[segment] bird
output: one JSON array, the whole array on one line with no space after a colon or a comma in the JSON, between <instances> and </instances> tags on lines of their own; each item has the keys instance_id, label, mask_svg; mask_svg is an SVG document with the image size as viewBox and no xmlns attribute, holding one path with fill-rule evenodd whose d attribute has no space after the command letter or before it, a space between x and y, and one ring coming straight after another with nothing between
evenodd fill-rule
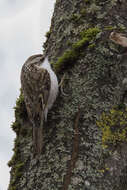
<instances>
[{"instance_id":1,"label":"bird","mask_svg":"<svg viewBox=\"0 0 127 190\"><path fill-rule=\"evenodd\" d=\"M52 69L50 64L48 60L48 56L45 56L41 54L36 54L38 55L33 55L29 57L23 65L21 71L21 87L24 98L24 103L25 101L26 108L28 115L28 117L32 125L33 135L33 141L34 153L37 154L41 154L43 147L44 141L43 137L44 135L43 128L44 124L47 120L47 116L49 109L51 109L55 101L58 94L58 81L57 77L55 73Z\"/></svg>"}]
</instances>

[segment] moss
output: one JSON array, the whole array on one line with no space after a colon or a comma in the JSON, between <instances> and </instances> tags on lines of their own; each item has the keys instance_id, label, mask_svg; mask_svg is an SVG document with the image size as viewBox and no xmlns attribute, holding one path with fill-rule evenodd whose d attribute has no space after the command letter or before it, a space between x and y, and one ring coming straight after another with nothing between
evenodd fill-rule
<instances>
[{"instance_id":1,"label":"moss","mask_svg":"<svg viewBox=\"0 0 127 190\"><path fill-rule=\"evenodd\" d=\"M14 107L15 113L15 122L13 122L11 126L14 132L18 135L19 135L19 133L22 128L21 125L22 127L22 121L27 118L27 113L25 105L24 98L22 92L21 92L19 97L16 102L16 106Z\"/></svg>"},{"instance_id":2,"label":"moss","mask_svg":"<svg viewBox=\"0 0 127 190\"><path fill-rule=\"evenodd\" d=\"M66 44L68 45L66 46L72 46L72 43L69 39Z\"/></svg>"},{"instance_id":3,"label":"moss","mask_svg":"<svg viewBox=\"0 0 127 190\"><path fill-rule=\"evenodd\" d=\"M110 26L106 26L105 25L104 30L111 31L116 29L118 27L114 26L112 26L108 25Z\"/></svg>"},{"instance_id":4,"label":"moss","mask_svg":"<svg viewBox=\"0 0 127 190\"><path fill-rule=\"evenodd\" d=\"M90 28L81 32L80 34L82 38L85 38L83 37L88 38L89 41L91 41L95 39L97 34L102 31L97 27L93 27L95 28Z\"/></svg>"},{"instance_id":5,"label":"moss","mask_svg":"<svg viewBox=\"0 0 127 190\"><path fill-rule=\"evenodd\" d=\"M20 134L19 133L21 126L21 125L18 121L14 121L16 122L13 122L11 126L13 130L16 134Z\"/></svg>"},{"instance_id":6,"label":"moss","mask_svg":"<svg viewBox=\"0 0 127 190\"><path fill-rule=\"evenodd\" d=\"M11 167L17 163L15 162L20 162L21 159L20 156L21 158L20 153L20 138L16 138L14 142L14 148L13 149L14 153L11 160L8 162L8 166Z\"/></svg>"},{"instance_id":7,"label":"moss","mask_svg":"<svg viewBox=\"0 0 127 190\"><path fill-rule=\"evenodd\" d=\"M13 190L13 189L17 188L17 185L16 185L19 179L22 175L23 173L24 163L21 158L20 147L20 140L18 136L15 140L14 147L14 155L13 155L11 160L8 162L8 166L11 167L12 167L11 173L12 177L11 182L9 186L9 190Z\"/></svg>"},{"instance_id":8,"label":"moss","mask_svg":"<svg viewBox=\"0 0 127 190\"><path fill-rule=\"evenodd\" d=\"M119 26L110 26L112 25L106 26L105 25L104 30L109 31L111 31L116 30L120 32L124 32L126 29L126 27L124 25L120 24L117 25Z\"/></svg>"},{"instance_id":9,"label":"moss","mask_svg":"<svg viewBox=\"0 0 127 190\"><path fill-rule=\"evenodd\" d=\"M81 17L85 17L87 13L86 9L84 8L82 10L81 8L80 14L83 16Z\"/></svg>"},{"instance_id":10,"label":"moss","mask_svg":"<svg viewBox=\"0 0 127 190\"><path fill-rule=\"evenodd\" d=\"M14 153L11 160L8 162L8 166L11 167L13 166L16 160L17 155L18 154Z\"/></svg>"},{"instance_id":11,"label":"moss","mask_svg":"<svg viewBox=\"0 0 127 190\"><path fill-rule=\"evenodd\" d=\"M14 167L13 172L13 174L14 176L12 180L11 181L10 185L9 190L18 188L16 184L17 183L17 179L18 181L19 179L22 175L23 173L24 163L22 162L17 163Z\"/></svg>"},{"instance_id":12,"label":"moss","mask_svg":"<svg viewBox=\"0 0 127 190\"><path fill-rule=\"evenodd\" d=\"M88 39L85 38L81 40L72 45L72 49L70 50L65 51L63 55L60 57L59 57L57 62L56 63L52 63L53 66L55 70L56 71L58 72L59 71L64 67L73 63L76 61L81 52L80 52L82 48L86 46L88 43Z\"/></svg>"},{"instance_id":13,"label":"moss","mask_svg":"<svg viewBox=\"0 0 127 190\"><path fill-rule=\"evenodd\" d=\"M16 186L12 186L9 190L17 190L17 187Z\"/></svg>"},{"instance_id":14,"label":"moss","mask_svg":"<svg viewBox=\"0 0 127 190\"><path fill-rule=\"evenodd\" d=\"M89 45L88 48L91 49L92 49L96 46L95 43L93 43Z\"/></svg>"},{"instance_id":15,"label":"moss","mask_svg":"<svg viewBox=\"0 0 127 190\"><path fill-rule=\"evenodd\" d=\"M87 45L88 45L89 41L90 41L87 37L83 37L82 39L72 45L72 49L75 51L79 51L80 50Z\"/></svg>"},{"instance_id":16,"label":"moss","mask_svg":"<svg viewBox=\"0 0 127 190\"><path fill-rule=\"evenodd\" d=\"M19 97L16 102L16 106L14 107L15 113L16 120L18 118L26 118L27 116L26 107L25 106L24 97L22 93L23 92L21 92Z\"/></svg>"},{"instance_id":17,"label":"moss","mask_svg":"<svg viewBox=\"0 0 127 190\"><path fill-rule=\"evenodd\" d=\"M15 177L16 179L20 177L21 177L23 168L24 167L24 163L22 162L18 163L15 165Z\"/></svg>"},{"instance_id":18,"label":"moss","mask_svg":"<svg viewBox=\"0 0 127 190\"><path fill-rule=\"evenodd\" d=\"M50 29L47 33L46 31L45 37L48 38L50 37L51 31Z\"/></svg>"},{"instance_id":19,"label":"moss","mask_svg":"<svg viewBox=\"0 0 127 190\"><path fill-rule=\"evenodd\" d=\"M55 68L55 70L60 71L58 70L64 66L66 65L64 64L72 63L77 57L77 53L75 51L71 50L67 50L63 55L63 56L60 57L54 66Z\"/></svg>"},{"instance_id":20,"label":"moss","mask_svg":"<svg viewBox=\"0 0 127 190\"><path fill-rule=\"evenodd\" d=\"M13 130L16 134L17 136L14 142L14 150L13 148L14 153L11 159L8 163L8 166L13 168L11 169L12 177L11 182L9 186L9 190L14 190L19 188L16 185L18 179L22 176L22 172L24 164L21 158L21 149L20 151L21 145L21 138L25 135L27 134L27 130L24 128L26 127L22 125L27 118L27 113L24 101L24 96L23 98L22 92L21 92L19 97L16 102L16 106L14 107L15 113L15 122L13 122L12 126L11 126ZM25 133L24 131L25 129Z\"/></svg>"},{"instance_id":21,"label":"moss","mask_svg":"<svg viewBox=\"0 0 127 190\"><path fill-rule=\"evenodd\" d=\"M14 189L12 188L16 187L16 185L19 179L22 175L23 174L24 162L21 161L20 150L16 147L15 146L14 153L14 154L12 158L8 163L9 168L10 167L14 166L13 167L11 171L13 178L12 177L11 182L9 186L9 190Z\"/></svg>"},{"instance_id":22,"label":"moss","mask_svg":"<svg viewBox=\"0 0 127 190\"><path fill-rule=\"evenodd\" d=\"M102 146L103 148L107 148L108 146L112 144L112 145L116 145L121 142L127 141L127 108L118 109L120 108L118 107L114 107L116 108L112 108L108 113L102 113L102 114L99 121L96 122L100 129L101 129L102 135Z\"/></svg>"},{"instance_id":23,"label":"moss","mask_svg":"<svg viewBox=\"0 0 127 190\"><path fill-rule=\"evenodd\" d=\"M91 2L91 0L85 0L83 1L87 4Z\"/></svg>"},{"instance_id":24,"label":"moss","mask_svg":"<svg viewBox=\"0 0 127 190\"><path fill-rule=\"evenodd\" d=\"M75 63L75 62L82 53L84 50L84 48L88 46L90 42L95 40L96 39L96 35L101 31L99 28L95 27L96 28L90 28L81 32L80 37L81 35L81 39L72 45L71 49L70 50L66 50L62 56L58 58L57 62L56 63L52 63L52 64L54 68L54 70L58 72L58 71L62 70L62 68L68 65Z\"/></svg>"}]
</instances>

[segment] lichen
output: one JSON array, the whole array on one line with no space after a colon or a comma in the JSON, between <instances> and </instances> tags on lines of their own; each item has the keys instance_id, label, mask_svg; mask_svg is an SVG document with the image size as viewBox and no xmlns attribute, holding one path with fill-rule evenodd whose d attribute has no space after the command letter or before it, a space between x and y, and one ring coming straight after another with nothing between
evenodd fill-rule
<instances>
[{"instance_id":1,"label":"lichen","mask_svg":"<svg viewBox=\"0 0 127 190\"><path fill-rule=\"evenodd\" d=\"M77 22L80 20L81 16L80 14L72 14L71 19L72 21Z\"/></svg>"},{"instance_id":2,"label":"lichen","mask_svg":"<svg viewBox=\"0 0 127 190\"><path fill-rule=\"evenodd\" d=\"M101 7L96 5L95 3L92 3L88 9L88 13L92 14L92 15L97 13L97 12L101 10Z\"/></svg>"},{"instance_id":3,"label":"lichen","mask_svg":"<svg viewBox=\"0 0 127 190\"><path fill-rule=\"evenodd\" d=\"M115 145L119 144L118 143L127 141L127 108L124 108L120 109L119 107L115 107L110 110L109 111L108 113L104 112L102 114L99 121L98 119L97 123L96 121L98 127L101 129L102 135L102 147L104 148L108 148L110 144Z\"/></svg>"},{"instance_id":4,"label":"lichen","mask_svg":"<svg viewBox=\"0 0 127 190\"><path fill-rule=\"evenodd\" d=\"M110 5L111 3L111 7L116 6L118 1L119 0L111 0Z\"/></svg>"},{"instance_id":5,"label":"lichen","mask_svg":"<svg viewBox=\"0 0 127 190\"><path fill-rule=\"evenodd\" d=\"M119 23L116 27L116 25L112 26L113 25L106 26L105 25L104 30L108 31L112 31L116 30L120 32L121 32L125 31L126 27L122 24Z\"/></svg>"},{"instance_id":6,"label":"lichen","mask_svg":"<svg viewBox=\"0 0 127 190\"><path fill-rule=\"evenodd\" d=\"M105 26L104 29L105 30L109 31L114 30L118 29L116 28L118 27L114 26L108 25L110 26Z\"/></svg>"}]
</instances>

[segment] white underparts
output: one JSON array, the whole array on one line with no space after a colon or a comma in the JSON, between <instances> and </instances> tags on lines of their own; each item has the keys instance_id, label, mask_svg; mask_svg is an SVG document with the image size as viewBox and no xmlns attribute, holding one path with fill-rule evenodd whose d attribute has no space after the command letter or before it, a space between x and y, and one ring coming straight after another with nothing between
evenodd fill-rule
<instances>
[{"instance_id":1,"label":"white underparts","mask_svg":"<svg viewBox=\"0 0 127 190\"><path fill-rule=\"evenodd\" d=\"M48 110L52 108L53 104L56 99L58 92L58 82L56 74L54 72L51 67L47 57L46 57L40 66L48 71L50 75L51 85L49 96L48 100L47 105L44 112L45 120L46 122L47 120L47 118Z\"/></svg>"}]
</instances>

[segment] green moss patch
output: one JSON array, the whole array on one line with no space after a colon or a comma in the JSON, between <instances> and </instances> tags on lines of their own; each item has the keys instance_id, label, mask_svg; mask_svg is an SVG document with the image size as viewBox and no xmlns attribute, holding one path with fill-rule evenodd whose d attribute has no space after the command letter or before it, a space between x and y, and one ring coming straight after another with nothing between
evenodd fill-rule
<instances>
[{"instance_id":1,"label":"green moss patch","mask_svg":"<svg viewBox=\"0 0 127 190\"><path fill-rule=\"evenodd\" d=\"M106 31L114 31L114 30L119 32L123 32L126 31L126 27L124 25L120 24L116 25L118 26L111 26L113 25L105 26L104 29Z\"/></svg>"},{"instance_id":2,"label":"green moss patch","mask_svg":"<svg viewBox=\"0 0 127 190\"><path fill-rule=\"evenodd\" d=\"M96 28L90 28L81 32L81 37L83 38L87 38L90 40L88 41L95 40L96 39L96 35L100 32L101 32L99 28L95 27Z\"/></svg>"},{"instance_id":3,"label":"green moss patch","mask_svg":"<svg viewBox=\"0 0 127 190\"><path fill-rule=\"evenodd\" d=\"M14 176L12 180L11 181L10 185L9 186L9 190L15 190L16 189L17 190L18 189L17 185L18 179L22 176L23 172L24 164L23 162L17 162L14 167L13 170L13 176Z\"/></svg>"},{"instance_id":4,"label":"green moss patch","mask_svg":"<svg viewBox=\"0 0 127 190\"><path fill-rule=\"evenodd\" d=\"M50 29L47 33L46 31L45 37L48 38L49 38L51 34L51 30Z\"/></svg>"},{"instance_id":5,"label":"green moss patch","mask_svg":"<svg viewBox=\"0 0 127 190\"><path fill-rule=\"evenodd\" d=\"M21 145L21 140L26 134L27 136L28 130L25 126L23 126L24 121L27 119L27 113L24 101L24 96L23 98L22 92L21 92L19 97L16 102L16 106L14 107L15 113L15 120L12 125L12 128L13 130L16 134L17 135L15 140L14 143L14 150L13 148L14 153L11 159L8 163L8 166L13 168L11 170L11 174L12 178L11 181L9 185L9 190L18 190L17 183L19 179L22 175L24 166L24 163L21 158L21 149L20 151Z\"/></svg>"},{"instance_id":6,"label":"green moss patch","mask_svg":"<svg viewBox=\"0 0 127 190\"><path fill-rule=\"evenodd\" d=\"M102 147L105 148L109 147L109 145L117 145L118 143L127 141L127 108L123 109L119 109L118 107L114 107L116 108L112 108L108 113L103 112L99 120L96 122L98 127L99 127L102 133Z\"/></svg>"},{"instance_id":7,"label":"green moss patch","mask_svg":"<svg viewBox=\"0 0 127 190\"><path fill-rule=\"evenodd\" d=\"M9 190L13 190L18 189L17 184L18 181L21 176L22 176L24 167L24 163L21 158L20 147L21 143L20 142L20 138L18 137L16 137L14 145L14 153L11 160L8 162L8 166L13 168L11 170L11 175L12 177L11 181L9 185Z\"/></svg>"},{"instance_id":8,"label":"green moss patch","mask_svg":"<svg viewBox=\"0 0 127 190\"><path fill-rule=\"evenodd\" d=\"M88 48L88 45L92 42L96 40L96 37L99 32L100 32L102 31L98 28L97 27L93 28L90 28L81 32L80 37L81 35L81 39L72 45L71 49L70 50L66 50L62 56L58 58L57 62L56 63L52 63L53 66L55 71L59 72L62 68L67 66L68 65L75 63L75 62L79 57L87 46Z\"/></svg>"},{"instance_id":9,"label":"green moss patch","mask_svg":"<svg viewBox=\"0 0 127 190\"><path fill-rule=\"evenodd\" d=\"M25 105L24 98L22 92L21 92L19 97L16 102L16 106L14 107L15 113L15 120L12 124L12 126L11 126L14 132L15 132L18 136L20 132L21 133L26 134L26 130L23 128L25 127L22 127L23 120L26 119L27 119L27 113ZM24 133L24 129L25 131Z\"/></svg>"}]
</instances>

